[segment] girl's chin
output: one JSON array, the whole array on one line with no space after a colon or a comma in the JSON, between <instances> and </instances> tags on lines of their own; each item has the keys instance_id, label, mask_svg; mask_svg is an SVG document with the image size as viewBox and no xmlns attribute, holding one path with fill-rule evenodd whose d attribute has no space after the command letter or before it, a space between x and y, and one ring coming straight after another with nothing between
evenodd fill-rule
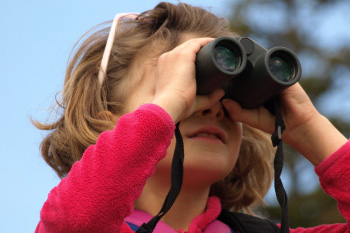
<instances>
[{"instance_id":1,"label":"girl's chin","mask_svg":"<svg viewBox=\"0 0 350 233\"><path fill-rule=\"evenodd\" d=\"M185 166L184 171L184 179L191 181L194 183L196 182L200 184L201 183L206 183L210 185L221 180L227 176L232 170L233 167L228 167L227 165L225 166L210 166L212 167L204 166Z\"/></svg>"}]
</instances>

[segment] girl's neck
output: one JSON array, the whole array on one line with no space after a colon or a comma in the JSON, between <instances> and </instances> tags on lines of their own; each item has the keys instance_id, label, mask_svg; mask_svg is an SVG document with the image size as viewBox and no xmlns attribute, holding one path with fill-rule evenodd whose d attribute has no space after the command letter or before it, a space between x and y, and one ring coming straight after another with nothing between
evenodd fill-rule
<instances>
[{"instance_id":1,"label":"girl's neck","mask_svg":"<svg viewBox=\"0 0 350 233\"><path fill-rule=\"evenodd\" d=\"M183 187L180 194L171 208L167 213L161 220L176 230L181 229L187 231L192 220L197 216L204 212L207 202L209 194L209 187L197 188L199 187L193 188ZM134 204L135 209L142 210L154 216L158 213L162 206L169 189L169 185L160 186L158 183L155 188L151 178L147 183L140 197Z\"/></svg>"}]
</instances>

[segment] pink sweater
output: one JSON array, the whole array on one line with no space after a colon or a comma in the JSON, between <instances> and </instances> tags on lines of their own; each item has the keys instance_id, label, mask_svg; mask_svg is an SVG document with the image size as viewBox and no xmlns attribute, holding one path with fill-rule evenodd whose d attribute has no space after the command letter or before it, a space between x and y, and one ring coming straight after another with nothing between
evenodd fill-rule
<instances>
[{"instance_id":1,"label":"pink sweater","mask_svg":"<svg viewBox=\"0 0 350 233\"><path fill-rule=\"evenodd\" d=\"M35 232L39 233L50 232L58 233L79 232L101 232L105 233L112 232L133 232L124 221L126 217L134 215L133 208L133 203L140 195L147 179L154 173L156 164L166 155L167 149L174 134L175 126L169 115L160 107L150 104L145 104L135 111L120 118L114 130L103 132L95 145L88 147L81 160L75 163L67 176L61 180L58 186L54 187L49 194L47 200L44 204L40 213L40 221ZM346 224L323 225L308 229L298 228L290 231L294 233L315 232L320 233L324 232L331 233L350 232L349 220L350 216L350 154L350 144L349 142L341 148L316 168L316 172L319 176L322 187L330 195L337 200L340 213L348 220ZM217 198L209 198L206 212L193 220L188 231L199 233L212 226L212 222L219 214L221 207Z\"/></svg>"}]
</instances>

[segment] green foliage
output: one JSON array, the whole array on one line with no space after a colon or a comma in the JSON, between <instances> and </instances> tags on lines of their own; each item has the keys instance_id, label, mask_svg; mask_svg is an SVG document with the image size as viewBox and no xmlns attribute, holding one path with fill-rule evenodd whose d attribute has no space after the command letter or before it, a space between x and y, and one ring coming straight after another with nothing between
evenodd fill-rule
<instances>
[{"instance_id":1,"label":"green foliage","mask_svg":"<svg viewBox=\"0 0 350 233\"><path fill-rule=\"evenodd\" d=\"M310 227L315 226L321 224L328 224L345 222L344 218L339 214L336 204L335 200L325 194L321 189L318 189L313 192L309 194L303 195L297 195L295 194L289 197L289 210L290 226L294 228L302 226L305 227ZM260 210L261 213L270 219L271 219L277 223L280 222L280 218L281 210L279 206L272 206Z\"/></svg>"},{"instance_id":2,"label":"green foliage","mask_svg":"<svg viewBox=\"0 0 350 233\"><path fill-rule=\"evenodd\" d=\"M285 46L296 52L301 61L303 69L303 76L300 82L317 108L324 109L324 113L338 129L348 137L350 137L350 120L345 112L345 102L350 100L338 98L338 101L332 101L339 106L333 106L333 112L327 111L324 100L342 92L348 92L349 88L343 87L346 83L350 85L350 41L349 37L342 38L342 33L335 37L330 37L335 30L349 34L349 27L343 22L349 22L348 14L342 14L340 21L338 12L350 5L349 0L309 0L305 1L289 0L236 0L231 3L232 10L230 20L233 30L243 36L249 36L267 48L279 45ZM344 222L337 209L336 202L322 191L319 186L310 193L300 192L304 188L297 185L297 180L301 179L300 174L308 174L299 169L308 169L313 173L311 166L298 166L299 163L308 163L304 158L291 148L287 148L291 155L286 158L285 165L290 172L289 208L290 224L293 228L299 226L305 227L328 223ZM266 216L280 222L280 207L271 205L260 210ZM339 18L333 24L328 21L336 16ZM317 179L312 182L318 183Z\"/></svg>"}]
</instances>

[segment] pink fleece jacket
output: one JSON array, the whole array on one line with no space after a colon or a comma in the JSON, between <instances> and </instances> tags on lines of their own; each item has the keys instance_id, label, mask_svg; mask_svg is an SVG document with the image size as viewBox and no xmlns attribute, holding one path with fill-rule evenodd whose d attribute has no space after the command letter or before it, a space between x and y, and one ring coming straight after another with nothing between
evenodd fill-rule
<instances>
[{"instance_id":1,"label":"pink fleece jacket","mask_svg":"<svg viewBox=\"0 0 350 233\"><path fill-rule=\"evenodd\" d=\"M133 232L124 221L125 218L132 216L134 202L140 195L147 179L154 173L156 164L166 155L167 149L174 134L175 126L169 115L161 108L152 104L147 104L142 106L135 111L120 118L114 130L103 132L95 145L88 147L81 160L75 163L67 176L61 180L58 186L54 187L49 194L47 200L44 204L40 213L40 219L35 232L39 233L50 232L58 233L81 232L115 232L129 233ZM340 213L347 219L347 224L324 225L306 229L300 228L291 230L292 233L302 233L321 232L333 233L350 232L349 220L350 216L350 144L349 142L341 148L316 168L316 172L319 176L322 187L330 195L337 200ZM217 198L210 198L205 212L193 220L189 229L189 233L199 233L205 231L219 214L221 207Z\"/></svg>"}]
</instances>

